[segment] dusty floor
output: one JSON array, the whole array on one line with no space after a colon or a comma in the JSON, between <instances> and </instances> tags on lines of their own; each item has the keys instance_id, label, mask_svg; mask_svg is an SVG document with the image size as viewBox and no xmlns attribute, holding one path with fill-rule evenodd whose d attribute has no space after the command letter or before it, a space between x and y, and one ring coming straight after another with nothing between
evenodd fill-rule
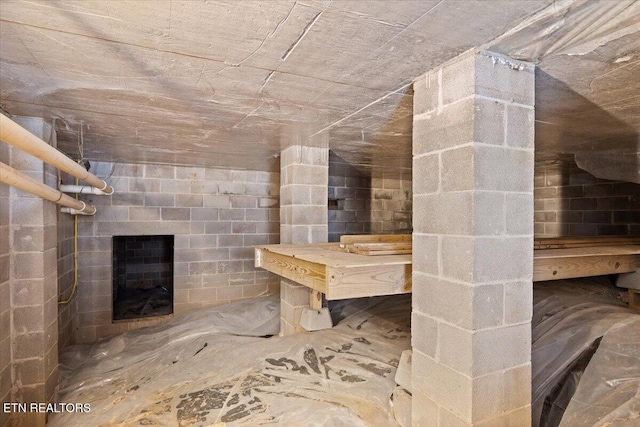
<instances>
[{"instance_id":1,"label":"dusty floor","mask_svg":"<svg viewBox=\"0 0 640 427\"><path fill-rule=\"evenodd\" d=\"M51 426L89 426L108 425L131 426L204 426L232 424L239 426L278 425L291 426L397 426L392 414L390 397L395 386L394 377L401 351L410 348L410 296L365 299L335 308L332 314L341 321L334 329L288 337L261 338L247 335L277 335L279 318L279 301L277 296L250 300L179 317L162 325L117 336L90 347L68 348L60 359L64 366L60 400L66 402L91 402L90 414L66 414L52 417Z\"/></svg>"},{"instance_id":2,"label":"dusty floor","mask_svg":"<svg viewBox=\"0 0 640 427\"><path fill-rule=\"evenodd\" d=\"M279 296L257 298L180 316L164 324L115 336L93 345L67 348L60 358L63 365L60 402L91 402L90 414L60 414L51 418L51 426L245 426L277 425L288 426L397 426L391 398L395 385L394 378L401 351L410 348L410 295L341 301L332 308L335 327L329 330L284 337L276 337L279 327ZM537 283L534 292L534 310L532 326L533 425L542 427L605 426L640 426L640 316L620 302L618 289L606 277Z\"/></svg>"}]
</instances>

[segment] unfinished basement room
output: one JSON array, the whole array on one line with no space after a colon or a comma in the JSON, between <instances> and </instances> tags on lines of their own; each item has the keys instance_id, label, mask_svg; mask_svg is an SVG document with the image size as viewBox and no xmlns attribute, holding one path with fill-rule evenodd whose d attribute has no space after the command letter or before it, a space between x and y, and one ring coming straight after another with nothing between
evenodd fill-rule
<instances>
[{"instance_id":1,"label":"unfinished basement room","mask_svg":"<svg viewBox=\"0 0 640 427\"><path fill-rule=\"evenodd\" d=\"M0 427L258 427L640 427L640 0L0 0Z\"/></svg>"}]
</instances>

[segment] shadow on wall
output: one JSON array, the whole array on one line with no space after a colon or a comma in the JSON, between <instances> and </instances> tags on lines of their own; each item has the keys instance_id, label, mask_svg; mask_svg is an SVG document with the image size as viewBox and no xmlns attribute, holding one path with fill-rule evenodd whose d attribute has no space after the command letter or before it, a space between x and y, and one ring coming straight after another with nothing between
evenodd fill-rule
<instances>
[{"instance_id":1,"label":"shadow on wall","mask_svg":"<svg viewBox=\"0 0 640 427\"><path fill-rule=\"evenodd\" d=\"M536 145L536 235L551 236L636 235L640 230L640 145L637 131L540 69L536 69L536 105L536 121L535 125Z\"/></svg>"},{"instance_id":2,"label":"shadow on wall","mask_svg":"<svg viewBox=\"0 0 640 427\"><path fill-rule=\"evenodd\" d=\"M559 166L555 161L559 155L574 161L585 170L599 178L640 183L640 139L638 130L620 120L574 91L564 83L537 68L536 73L536 122L535 126L536 144L536 162L543 165ZM633 118L632 111L625 112L621 110L638 109L624 104L618 108L618 114ZM612 101L609 105L613 105L616 101Z\"/></svg>"}]
</instances>

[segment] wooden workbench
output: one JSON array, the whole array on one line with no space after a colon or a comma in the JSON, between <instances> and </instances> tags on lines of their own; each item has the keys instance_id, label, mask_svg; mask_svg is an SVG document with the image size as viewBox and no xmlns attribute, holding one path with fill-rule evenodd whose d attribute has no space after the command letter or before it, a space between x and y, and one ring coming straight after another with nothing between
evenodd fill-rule
<instances>
[{"instance_id":1,"label":"wooden workbench","mask_svg":"<svg viewBox=\"0 0 640 427\"><path fill-rule=\"evenodd\" d=\"M301 245L268 245L255 247L255 265L324 294L327 300L409 293L411 289L412 254L370 256L337 251L338 243ZM640 269L640 238L559 238L555 239L535 239L533 282L631 272ZM400 235L397 241L391 236L386 237L386 241L410 242L410 236ZM366 236L344 236L350 242L368 241Z\"/></svg>"}]
</instances>

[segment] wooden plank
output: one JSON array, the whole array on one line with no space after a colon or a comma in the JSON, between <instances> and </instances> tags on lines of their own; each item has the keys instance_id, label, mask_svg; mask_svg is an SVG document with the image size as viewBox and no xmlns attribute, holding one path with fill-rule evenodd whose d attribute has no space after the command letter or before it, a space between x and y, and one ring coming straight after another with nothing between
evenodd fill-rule
<instances>
[{"instance_id":1,"label":"wooden plank","mask_svg":"<svg viewBox=\"0 0 640 427\"><path fill-rule=\"evenodd\" d=\"M533 281L542 281L594 276L630 272L634 271L640 267L640 255L634 254L630 254L626 255L622 254L604 255L597 256L586 254L581 256L551 257L538 257L534 258L534 266Z\"/></svg>"},{"instance_id":2,"label":"wooden plank","mask_svg":"<svg viewBox=\"0 0 640 427\"><path fill-rule=\"evenodd\" d=\"M255 266L259 267L283 277L316 290L326 293L327 288L326 277L326 267L321 264L311 262L301 259L276 253L267 249L255 247Z\"/></svg>"},{"instance_id":3,"label":"wooden plank","mask_svg":"<svg viewBox=\"0 0 640 427\"><path fill-rule=\"evenodd\" d=\"M534 250L534 260L549 258L561 258L584 257L592 256L593 257L627 255L635 255L640 254L640 245L626 245L624 246L614 246L592 247L569 248L563 249L556 249Z\"/></svg>"},{"instance_id":4,"label":"wooden plank","mask_svg":"<svg viewBox=\"0 0 640 427\"><path fill-rule=\"evenodd\" d=\"M361 243L374 243L397 242L412 242L412 234L383 234L381 235L342 235L340 238L340 243L348 244Z\"/></svg>"},{"instance_id":5,"label":"wooden plank","mask_svg":"<svg viewBox=\"0 0 640 427\"><path fill-rule=\"evenodd\" d=\"M314 263L335 267L351 267L384 265L407 264L412 264L411 255L390 255L373 257L355 254L348 254L330 250L334 246L339 246L338 242L327 244L289 245L288 244L274 245L260 245L255 247L265 249L282 255L289 256L305 260Z\"/></svg>"},{"instance_id":6,"label":"wooden plank","mask_svg":"<svg viewBox=\"0 0 640 427\"><path fill-rule=\"evenodd\" d=\"M634 245L640 245L640 237L590 237L564 238L540 238L534 240L534 249L538 250L549 249L563 249L585 247L598 247L611 246Z\"/></svg>"},{"instance_id":7,"label":"wooden plank","mask_svg":"<svg viewBox=\"0 0 640 427\"><path fill-rule=\"evenodd\" d=\"M403 265L384 265L361 267L339 268L327 267L328 289L326 293L326 299L331 300L409 293L412 291L412 278L411 276L412 268L410 264Z\"/></svg>"},{"instance_id":8,"label":"wooden plank","mask_svg":"<svg viewBox=\"0 0 640 427\"><path fill-rule=\"evenodd\" d=\"M395 243L363 243L347 244L341 243L337 246L329 246L329 249L340 252L357 254L369 256L391 255L412 254L412 246L411 242L397 242Z\"/></svg>"}]
</instances>

